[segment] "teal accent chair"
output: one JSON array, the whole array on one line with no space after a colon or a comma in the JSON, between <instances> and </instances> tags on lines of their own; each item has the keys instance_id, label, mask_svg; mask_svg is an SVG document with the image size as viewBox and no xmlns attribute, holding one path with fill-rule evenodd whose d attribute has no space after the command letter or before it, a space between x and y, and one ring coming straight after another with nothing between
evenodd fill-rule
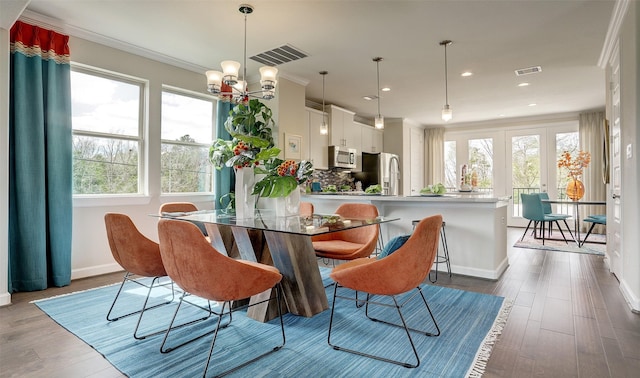
<instances>
[{"instance_id":1,"label":"teal accent chair","mask_svg":"<svg viewBox=\"0 0 640 378\"><path fill-rule=\"evenodd\" d=\"M591 215L583 219L584 222L588 222L592 223L584 239L580 242L580 246L584 245L596 224L600 224L605 225L607 224L606 215Z\"/></svg>"},{"instance_id":2,"label":"teal accent chair","mask_svg":"<svg viewBox=\"0 0 640 378\"><path fill-rule=\"evenodd\" d=\"M542 202L543 211L546 215L551 216L555 218L566 220L572 216L567 214L553 213L551 203L546 202ZM548 193L546 192L540 192L538 194L541 200L548 200L549 198ZM548 222L549 230L549 234L553 233L552 232L552 228L553 222Z\"/></svg>"},{"instance_id":3,"label":"teal accent chair","mask_svg":"<svg viewBox=\"0 0 640 378\"><path fill-rule=\"evenodd\" d=\"M555 222L563 237L564 241L568 244L568 242L558 221L562 220L573 239L571 231L566 221L565 215L555 215L545 214L543 205L540 198L539 193L533 193L529 194L521 193L521 201L523 209L523 217L529 220L527 227L521 238L522 241L530 228L532 222L534 225L533 234L537 239L537 230L538 224L541 224L541 236L544 246L545 242L545 224Z\"/></svg>"}]
</instances>

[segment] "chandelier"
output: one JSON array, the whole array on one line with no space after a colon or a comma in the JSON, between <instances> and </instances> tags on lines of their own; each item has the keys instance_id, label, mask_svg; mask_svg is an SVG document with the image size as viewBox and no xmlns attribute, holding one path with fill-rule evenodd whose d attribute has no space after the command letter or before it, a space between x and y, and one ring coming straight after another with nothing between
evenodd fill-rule
<instances>
[{"instance_id":1,"label":"chandelier","mask_svg":"<svg viewBox=\"0 0 640 378\"><path fill-rule=\"evenodd\" d=\"M322 109L323 115L322 122L320 126L320 134L323 135L327 135L328 133L328 129L327 116L325 110L325 76L329 73L326 71L320 71L319 74L321 74L323 79L322 100Z\"/></svg>"},{"instance_id":2,"label":"chandelier","mask_svg":"<svg viewBox=\"0 0 640 378\"><path fill-rule=\"evenodd\" d=\"M377 115L374 120L374 125L376 129L384 129L384 118L381 114L380 109L380 93L379 66L379 62L383 60L383 58L381 57L375 57L372 61L376 62L377 72L377 101L378 111Z\"/></svg>"},{"instance_id":3,"label":"chandelier","mask_svg":"<svg viewBox=\"0 0 640 378\"><path fill-rule=\"evenodd\" d=\"M243 73L241 79L238 78L239 70L241 65L239 62L228 60L221 62L222 72L212 70L206 71L207 83L207 90L211 93L218 96L222 101L246 102L250 97L254 97L269 100L275 97L275 90L277 82L276 77L278 71L276 67L264 66L259 69L261 77L260 81L261 89L256 91L249 92L247 89L246 75L247 45L247 15L253 13L253 6L246 4L241 4L238 11L244 15L244 50Z\"/></svg>"},{"instance_id":4,"label":"chandelier","mask_svg":"<svg viewBox=\"0 0 640 378\"><path fill-rule=\"evenodd\" d=\"M448 100L448 83L447 60L447 46L453 42L450 40L442 40L439 44L444 47L445 67L445 104L442 110L442 118L445 122L452 119L452 110L449 105Z\"/></svg>"}]
</instances>

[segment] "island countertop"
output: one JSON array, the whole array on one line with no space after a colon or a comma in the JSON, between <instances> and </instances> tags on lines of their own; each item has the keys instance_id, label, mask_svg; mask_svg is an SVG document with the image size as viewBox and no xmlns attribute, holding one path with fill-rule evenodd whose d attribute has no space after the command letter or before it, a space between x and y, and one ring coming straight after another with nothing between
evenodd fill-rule
<instances>
[{"instance_id":1,"label":"island countertop","mask_svg":"<svg viewBox=\"0 0 640 378\"><path fill-rule=\"evenodd\" d=\"M446 223L446 233L450 256L452 273L497 280L509 265L507 253L506 222L507 210L511 196L497 196L490 193L475 192L467 193L447 193L441 196L403 196L369 195L352 192L348 193L314 194L304 194L300 200L310 202L314 205L314 212L322 214L333 214L339 205L349 202L370 203L376 206L380 215L401 219L380 227L382 244L395 236L412 233L413 228L412 222L431 215L440 214Z\"/></svg>"},{"instance_id":2,"label":"island countertop","mask_svg":"<svg viewBox=\"0 0 640 378\"><path fill-rule=\"evenodd\" d=\"M373 194L366 194L354 192L339 192L337 193L309 193L302 195L310 201L315 200L364 201L393 201L402 202L406 201L452 203L494 203L506 206L511 198L511 196L495 196L490 193L472 192L448 193L441 195L396 196Z\"/></svg>"}]
</instances>

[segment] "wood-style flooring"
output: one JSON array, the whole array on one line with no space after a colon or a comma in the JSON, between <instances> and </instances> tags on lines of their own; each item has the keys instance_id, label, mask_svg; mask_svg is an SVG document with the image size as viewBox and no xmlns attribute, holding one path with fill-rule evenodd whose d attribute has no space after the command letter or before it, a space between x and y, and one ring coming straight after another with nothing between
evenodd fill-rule
<instances>
[{"instance_id":1,"label":"wood-style flooring","mask_svg":"<svg viewBox=\"0 0 640 378\"><path fill-rule=\"evenodd\" d=\"M455 275L451 279L445 274L439 273L437 285L503 296L514 300L514 304L504 331L495 346L486 369L485 377L640 377L640 314L632 313L621 295L616 278L608 272L601 256L511 248L523 229L509 229L508 238L510 267L497 282ZM102 276L72 281L70 286L37 292L13 294L11 305L0 308L0 377L123 377L100 354L58 325L29 301L119 282L123 274L115 273ZM455 262L456 251L451 250L451 259ZM407 368L407 377L413 373Z\"/></svg>"}]
</instances>

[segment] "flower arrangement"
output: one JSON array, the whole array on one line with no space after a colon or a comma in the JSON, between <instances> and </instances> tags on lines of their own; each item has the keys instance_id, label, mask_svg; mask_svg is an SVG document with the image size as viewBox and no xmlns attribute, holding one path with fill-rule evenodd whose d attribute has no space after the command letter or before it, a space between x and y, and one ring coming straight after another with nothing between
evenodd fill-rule
<instances>
[{"instance_id":1,"label":"flower arrangement","mask_svg":"<svg viewBox=\"0 0 640 378\"><path fill-rule=\"evenodd\" d=\"M300 185L306 182L311 176L313 172L313 164L304 160L298 163L293 160L288 160L284 161L278 158L273 158L268 161L262 166L255 169L255 173L262 173L267 175L255 185L253 193L263 197L283 197L288 195Z\"/></svg>"},{"instance_id":2,"label":"flower arrangement","mask_svg":"<svg viewBox=\"0 0 640 378\"><path fill-rule=\"evenodd\" d=\"M275 125L271 109L256 99L252 99L247 103L240 103L231 110L229 116L225 122L225 128L232 137L232 141L217 139L210 148L209 155L210 161L218 170L224 167L243 168L251 168L257 174L266 174L264 178L256 183L252 194L264 197L283 197L288 195L301 184L307 181L313 171L313 166L310 162L304 161L297 163L291 160L284 161L277 157L281 150L275 146L272 134L272 129Z\"/></svg>"},{"instance_id":3,"label":"flower arrangement","mask_svg":"<svg viewBox=\"0 0 640 378\"><path fill-rule=\"evenodd\" d=\"M590 153L580 150L577 157L573 158L570 152L566 151L563 152L560 157L557 164L558 168L566 168L568 172L568 177L574 180L578 180L583 172L583 168L588 167L591 157Z\"/></svg>"},{"instance_id":4,"label":"flower arrangement","mask_svg":"<svg viewBox=\"0 0 640 378\"><path fill-rule=\"evenodd\" d=\"M267 160L278 156L280 149L275 147L272 135L272 128L275 124L272 118L272 111L265 105L253 98L248 104L240 103L231 110L229 116L225 122L225 128L232 137L232 141L217 139L210 148L209 157L212 164L218 169L225 167L243 168L256 166Z\"/></svg>"}]
</instances>

